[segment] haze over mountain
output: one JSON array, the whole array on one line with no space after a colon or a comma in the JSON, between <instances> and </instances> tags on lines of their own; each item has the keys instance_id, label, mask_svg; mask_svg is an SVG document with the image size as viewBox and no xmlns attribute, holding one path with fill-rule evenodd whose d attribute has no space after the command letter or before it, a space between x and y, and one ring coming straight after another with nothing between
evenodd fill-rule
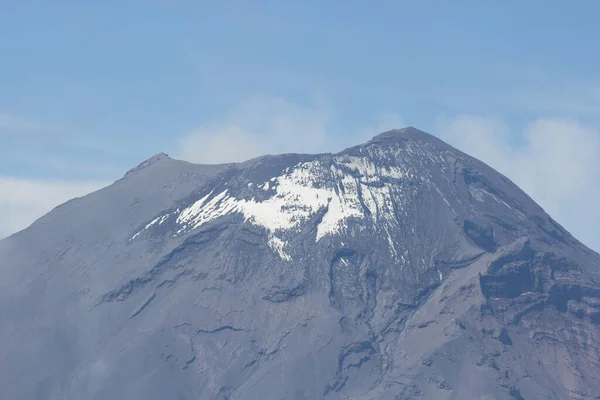
<instances>
[{"instance_id":1,"label":"haze over mountain","mask_svg":"<svg viewBox=\"0 0 600 400\"><path fill-rule=\"evenodd\" d=\"M600 256L577 241L509 180L481 162L416 129L411 127L382 133L366 143L335 154L265 156L242 163L218 165L194 165L159 154L137 166L111 186L58 207L26 229L0 242L0 384L7 399L450 399L600 399Z\"/></svg>"}]
</instances>

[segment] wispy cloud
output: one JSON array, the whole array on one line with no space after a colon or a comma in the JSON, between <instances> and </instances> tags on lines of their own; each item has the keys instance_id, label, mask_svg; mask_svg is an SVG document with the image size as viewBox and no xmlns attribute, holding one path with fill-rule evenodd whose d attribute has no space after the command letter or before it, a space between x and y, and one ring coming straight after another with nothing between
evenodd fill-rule
<instances>
[{"instance_id":1,"label":"wispy cloud","mask_svg":"<svg viewBox=\"0 0 600 400\"><path fill-rule=\"evenodd\" d=\"M258 96L243 103L238 107L223 121L203 126L181 139L181 157L192 162L213 163L241 161L268 153L307 152L323 149L327 138L326 127L328 116L328 109L320 103L307 106L300 106L281 98Z\"/></svg>"},{"instance_id":2,"label":"wispy cloud","mask_svg":"<svg viewBox=\"0 0 600 400\"><path fill-rule=\"evenodd\" d=\"M502 120L481 116L463 115L446 122L440 129L440 136L460 149L480 159L507 176L524 190L554 218L579 239L596 250L600 250L600 226L597 222L600 218L600 185L600 132L571 119L557 118L546 118L538 119L525 128L523 132L513 132Z\"/></svg>"},{"instance_id":3,"label":"wispy cloud","mask_svg":"<svg viewBox=\"0 0 600 400\"><path fill-rule=\"evenodd\" d=\"M366 141L374 135L383 131L402 126L401 118L393 113L383 113L374 121L373 126L366 126L351 132L336 133L331 127L332 113L326 101L320 100L308 105L299 105L277 97L257 96L241 104L223 121L205 125L185 136L180 141L180 151L178 157L195 163L213 163L236 162L267 154L296 153L310 153L336 151Z\"/></svg>"},{"instance_id":4,"label":"wispy cloud","mask_svg":"<svg viewBox=\"0 0 600 400\"><path fill-rule=\"evenodd\" d=\"M83 162L73 157L64 157L48 152L44 146L37 146L32 150L32 141L45 143L50 140L55 147L62 141L67 145L77 147L75 139L33 119L0 111L0 155L11 162L17 160L22 163L25 175L41 171L45 173L51 172L57 176L66 176L75 170L78 174L111 176L116 173L114 169L106 166ZM25 228L37 219L58 205L72 198L87 194L109 184L107 181L89 179L75 180L59 180L26 179L14 176L10 176L0 174L0 239ZM64 154L78 155L68 151Z\"/></svg>"},{"instance_id":5,"label":"wispy cloud","mask_svg":"<svg viewBox=\"0 0 600 400\"><path fill-rule=\"evenodd\" d=\"M30 118L4 112L0 112L0 170L5 166L21 176L53 176L71 179L96 177L101 179L106 177L117 178L125 167L119 168L103 160L110 159L124 158L122 147L114 144L103 144L88 136L74 129L70 129Z\"/></svg>"},{"instance_id":6,"label":"wispy cloud","mask_svg":"<svg viewBox=\"0 0 600 400\"><path fill-rule=\"evenodd\" d=\"M7 113L0 112L0 134L14 134L35 131L39 129L41 125L36 122L23 117Z\"/></svg>"},{"instance_id":7,"label":"wispy cloud","mask_svg":"<svg viewBox=\"0 0 600 400\"><path fill-rule=\"evenodd\" d=\"M548 113L556 115L568 115L574 117L585 117L600 118L600 82L593 81L591 82L571 82L562 86L552 85L548 85L522 92L516 90L510 98L513 108L520 110L526 110L535 113Z\"/></svg>"},{"instance_id":8,"label":"wispy cloud","mask_svg":"<svg viewBox=\"0 0 600 400\"><path fill-rule=\"evenodd\" d=\"M0 239L23 229L55 207L73 198L82 196L108 185L110 182L100 181L47 181L20 179L12 177L0 176Z\"/></svg>"}]
</instances>

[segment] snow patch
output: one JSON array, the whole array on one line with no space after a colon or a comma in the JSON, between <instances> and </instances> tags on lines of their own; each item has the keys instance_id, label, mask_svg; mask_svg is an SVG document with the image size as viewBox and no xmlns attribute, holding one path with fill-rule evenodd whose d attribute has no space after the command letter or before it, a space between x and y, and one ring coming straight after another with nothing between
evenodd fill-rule
<instances>
[{"instance_id":1,"label":"snow patch","mask_svg":"<svg viewBox=\"0 0 600 400\"><path fill-rule=\"evenodd\" d=\"M170 214L165 214L165 215L157 217L149 223L143 229L132 236L129 240L132 241L141 234L145 231L147 230L154 225L158 223L158 225L162 225L162 224L165 220L169 218Z\"/></svg>"},{"instance_id":2,"label":"snow patch","mask_svg":"<svg viewBox=\"0 0 600 400\"><path fill-rule=\"evenodd\" d=\"M291 261L292 260L291 256L284 251L284 246L287 244L283 240L275 236L271 236L269 241L269 245L272 250L279 255L279 257L283 260L287 261Z\"/></svg>"},{"instance_id":3,"label":"snow patch","mask_svg":"<svg viewBox=\"0 0 600 400\"><path fill-rule=\"evenodd\" d=\"M233 214L241 214L245 222L264 228L268 234L268 243L273 252L286 261L292 261L292 256L286 250L285 232L298 231L303 223L315 217L319 211L323 215L316 227L316 243L327 236L343 232L347 229L349 219L370 219L374 229L386 235L393 258L401 257L406 262L404 255L398 254L392 233L398 224L398 213L406 215L403 205L403 181L418 179L428 183L427 179L401 161L415 150L409 146L405 149L390 149L385 152L378 148L368 149L359 156L346 155L300 163L285 169L281 176L271 177L265 182L247 183L248 188L257 187L269 192L270 198L259 201L254 198L239 198L227 188L215 188L191 205L176 211L178 229L175 236L191 231L220 217ZM145 229L164 222L169 213L150 222ZM366 229L367 225L361 224L357 229ZM374 160L384 160L379 165ZM431 157L431 162L438 161ZM138 236L140 231L132 239Z\"/></svg>"},{"instance_id":4,"label":"snow patch","mask_svg":"<svg viewBox=\"0 0 600 400\"><path fill-rule=\"evenodd\" d=\"M364 218L365 210L376 218L379 212L391 210L391 195L388 188L370 187L363 185L359 179L343 173L341 179L336 178L334 187L322 185L322 182L331 182L331 177L322 178L327 171L320 162L314 161L299 164L286 174L271 179L262 186L268 188L274 183L274 195L263 201L234 198L225 190L215 195L213 190L190 206L181 211L176 223L183 225L177 234L197 228L224 215L241 212L246 222L265 228L269 234L269 245L283 260L291 260L291 256L284 252L286 243L279 237L282 232L298 228L300 224L312 217L320 210L326 208L326 212L317 228L316 241L328 235L339 232L345 227L345 221L350 218ZM361 195L369 200L364 204L360 201ZM339 177L337 169L334 174Z\"/></svg>"}]
</instances>

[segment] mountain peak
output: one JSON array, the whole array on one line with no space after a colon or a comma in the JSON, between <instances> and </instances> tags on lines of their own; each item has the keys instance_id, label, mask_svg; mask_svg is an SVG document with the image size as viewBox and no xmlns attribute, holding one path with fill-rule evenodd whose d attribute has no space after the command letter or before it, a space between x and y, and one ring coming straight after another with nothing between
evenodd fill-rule
<instances>
[{"instance_id":1,"label":"mountain peak","mask_svg":"<svg viewBox=\"0 0 600 400\"><path fill-rule=\"evenodd\" d=\"M375 136L371 139L371 142L376 141L383 139L388 139L393 138L406 139L425 138L429 139L433 136L412 126L402 128L398 129L393 129L379 134Z\"/></svg>"},{"instance_id":2,"label":"mountain peak","mask_svg":"<svg viewBox=\"0 0 600 400\"><path fill-rule=\"evenodd\" d=\"M171 159L166 153L162 152L158 153L144 161L137 166L129 170L124 176L127 176L138 171L157 163L166 160L171 160Z\"/></svg>"},{"instance_id":3,"label":"mountain peak","mask_svg":"<svg viewBox=\"0 0 600 400\"><path fill-rule=\"evenodd\" d=\"M186 398L252 400L285 398L358 399L522 398L533 399L599 398L600 310L600 256L584 248L506 177L430 135L409 127L381 133L366 145L358 145L336 154L268 156L238 164L194 165L157 154L130 171L133 176L53 211L42 221L0 243L0 382L5 398L118 398L124 396L154 400L175 397Z\"/></svg>"}]
</instances>

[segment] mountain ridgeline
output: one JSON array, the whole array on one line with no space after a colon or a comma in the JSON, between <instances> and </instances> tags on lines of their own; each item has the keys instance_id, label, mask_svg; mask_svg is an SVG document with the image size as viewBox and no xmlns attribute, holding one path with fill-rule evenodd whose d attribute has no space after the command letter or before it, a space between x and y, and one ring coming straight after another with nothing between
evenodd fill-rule
<instances>
[{"instance_id":1,"label":"mountain ridgeline","mask_svg":"<svg viewBox=\"0 0 600 400\"><path fill-rule=\"evenodd\" d=\"M109 187L59 206L26 229L0 242L0 386L5 399L374 399L600 399L600 256L577 241L509 180L486 165L426 133L410 127L382 133L368 142L334 154L265 156L238 164L194 165L160 154L139 165Z\"/></svg>"}]
</instances>

